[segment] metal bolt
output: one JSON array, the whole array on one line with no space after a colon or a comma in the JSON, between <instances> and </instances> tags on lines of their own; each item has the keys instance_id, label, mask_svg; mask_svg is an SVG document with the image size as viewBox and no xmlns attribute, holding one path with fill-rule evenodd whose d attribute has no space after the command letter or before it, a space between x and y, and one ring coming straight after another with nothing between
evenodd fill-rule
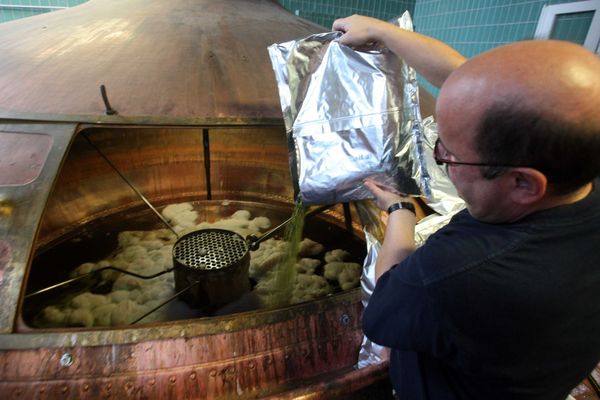
<instances>
[{"instance_id":1,"label":"metal bolt","mask_svg":"<svg viewBox=\"0 0 600 400\"><path fill-rule=\"evenodd\" d=\"M73 363L73 356L69 353L65 353L61 356L60 361L60 365L63 367L68 367L72 365Z\"/></svg>"},{"instance_id":2,"label":"metal bolt","mask_svg":"<svg viewBox=\"0 0 600 400\"><path fill-rule=\"evenodd\" d=\"M345 326L349 325L351 321L351 317L347 314L343 314L340 319L341 323Z\"/></svg>"}]
</instances>

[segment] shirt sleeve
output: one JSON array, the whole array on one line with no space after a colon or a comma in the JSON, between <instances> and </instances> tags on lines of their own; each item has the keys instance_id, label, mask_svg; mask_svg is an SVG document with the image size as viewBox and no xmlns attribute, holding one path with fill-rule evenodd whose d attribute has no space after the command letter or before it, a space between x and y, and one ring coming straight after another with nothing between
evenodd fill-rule
<instances>
[{"instance_id":1,"label":"shirt sleeve","mask_svg":"<svg viewBox=\"0 0 600 400\"><path fill-rule=\"evenodd\" d=\"M420 249L408 258L381 276L372 295L363 315L363 330L367 337L377 344L402 350L422 352L440 356L447 353L450 347L444 321L438 308L428 292L421 276L419 263L424 262Z\"/></svg>"}]
</instances>

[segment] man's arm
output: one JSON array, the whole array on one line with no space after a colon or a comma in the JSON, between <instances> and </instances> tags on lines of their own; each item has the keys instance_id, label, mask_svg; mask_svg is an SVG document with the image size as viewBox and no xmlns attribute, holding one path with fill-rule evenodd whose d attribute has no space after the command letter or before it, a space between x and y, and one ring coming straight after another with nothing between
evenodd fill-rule
<instances>
[{"instance_id":1,"label":"man's arm","mask_svg":"<svg viewBox=\"0 0 600 400\"><path fill-rule=\"evenodd\" d=\"M430 37L414 32L408 31L386 22L365 16L354 15L334 21L332 30L345 32L340 39L340 43L353 47L361 47L373 43L377 43L388 48L404 60L431 83L439 88L448 76L459 66L466 61L465 57L449 46L442 42Z\"/></svg>"},{"instance_id":2,"label":"man's arm","mask_svg":"<svg viewBox=\"0 0 600 400\"><path fill-rule=\"evenodd\" d=\"M388 217L384 239L384 241L377 257L375 268L375 279L378 280L381 276L395 265L401 262L414 252L415 248L414 231L415 231L416 217L411 211L405 209L401 209L391 213ZM367 178L364 183L367 188L372 192L376 199L376 203L379 208L386 211L390 205L403 201L410 201L409 199L388 191L382 190L376 183Z\"/></svg>"}]
</instances>

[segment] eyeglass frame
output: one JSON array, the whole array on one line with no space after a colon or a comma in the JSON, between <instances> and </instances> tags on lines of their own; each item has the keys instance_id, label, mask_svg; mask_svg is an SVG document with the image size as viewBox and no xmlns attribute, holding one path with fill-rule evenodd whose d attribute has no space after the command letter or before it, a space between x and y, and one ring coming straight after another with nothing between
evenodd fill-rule
<instances>
[{"instance_id":1,"label":"eyeglass frame","mask_svg":"<svg viewBox=\"0 0 600 400\"><path fill-rule=\"evenodd\" d=\"M439 138L437 138L433 149L433 157L437 165L441 166L445 164L446 169L452 165L461 165L476 166L485 167L508 168L517 168L522 166L503 164L505 165L495 164L484 163L464 162L452 161L438 158L437 154L440 145L443 146Z\"/></svg>"}]
</instances>

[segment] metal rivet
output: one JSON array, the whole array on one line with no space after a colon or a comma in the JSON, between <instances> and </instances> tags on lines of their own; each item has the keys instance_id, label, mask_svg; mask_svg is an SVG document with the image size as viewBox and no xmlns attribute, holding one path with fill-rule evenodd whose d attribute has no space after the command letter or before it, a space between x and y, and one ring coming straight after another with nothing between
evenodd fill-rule
<instances>
[{"instance_id":1,"label":"metal rivet","mask_svg":"<svg viewBox=\"0 0 600 400\"><path fill-rule=\"evenodd\" d=\"M217 371L215 370L211 370L209 374L211 377L216 377L217 373Z\"/></svg>"},{"instance_id":2,"label":"metal rivet","mask_svg":"<svg viewBox=\"0 0 600 400\"><path fill-rule=\"evenodd\" d=\"M60 361L60 365L63 367L68 367L72 365L73 363L73 356L69 353L65 353L61 356Z\"/></svg>"},{"instance_id":3,"label":"metal rivet","mask_svg":"<svg viewBox=\"0 0 600 400\"><path fill-rule=\"evenodd\" d=\"M61 387L61 391L64 393L65 393L69 390L68 386L65 385Z\"/></svg>"},{"instance_id":4,"label":"metal rivet","mask_svg":"<svg viewBox=\"0 0 600 400\"><path fill-rule=\"evenodd\" d=\"M341 323L346 326L350 324L351 320L351 317L347 314L343 314L340 319Z\"/></svg>"},{"instance_id":5,"label":"metal rivet","mask_svg":"<svg viewBox=\"0 0 600 400\"><path fill-rule=\"evenodd\" d=\"M190 374L190 378L191 380L195 380L196 378L196 374L195 372L191 372Z\"/></svg>"},{"instance_id":6,"label":"metal rivet","mask_svg":"<svg viewBox=\"0 0 600 400\"><path fill-rule=\"evenodd\" d=\"M155 384L155 379L153 378L149 380L149 385L152 386Z\"/></svg>"},{"instance_id":7,"label":"metal rivet","mask_svg":"<svg viewBox=\"0 0 600 400\"><path fill-rule=\"evenodd\" d=\"M83 385L83 391L88 391L89 389L89 383L88 385L87 383Z\"/></svg>"},{"instance_id":8,"label":"metal rivet","mask_svg":"<svg viewBox=\"0 0 600 400\"><path fill-rule=\"evenodd\" d=\"M255 367L255 363L253 362L249 362L249 369L254 369Z\"/></svg>"},{"instance_id":9,"label":"metal rivet","mask_svg":"<svg viewBox=\"0 0 600 400\"><path fill-rule=\"evenodd\" d=\"M173 384L176 382L176 378L175 376L171 376L169 379L170 383Z\"/></svg>"}]
</instances>

